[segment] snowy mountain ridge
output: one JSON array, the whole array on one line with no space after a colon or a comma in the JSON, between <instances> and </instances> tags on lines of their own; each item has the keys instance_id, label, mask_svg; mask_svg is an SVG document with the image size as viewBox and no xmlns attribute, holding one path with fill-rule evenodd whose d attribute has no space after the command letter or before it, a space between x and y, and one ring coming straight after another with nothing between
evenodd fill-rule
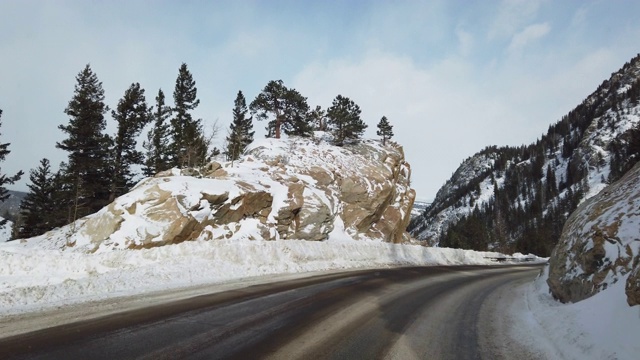
<instances>
[{"instance_id":1,"label":"snowy mountain ridge","mask_svg":"<svg viewBox=\"0 0 640 360\"><path fill-rule=\"evenodd\" d=\"M496 153L489 148L464 160L454 173L437 192L436 196L431 205L425 208L421 219L418 215L410 226L412 235L421 240L427 240L428 244L432 246L437 245L437 241L429 239L437 239L441 232L451 224L456 222L472 210L474 206L469 206L468 200L464 199L465 204L460 203L459 192L469 192L473 186L474 188L478 179L485 179L492 168L496 158ZM484 201L493 193L485 191L481 196L474 197L470 196L469 199ZM434 218L435 220L428 223L423 220L427 216Z\"/></svg>"},{"instance_id":2,"label":"snowy mountain ridge","mask_svg":"<svg viewBox=\"0 0 640 360\"><path fill-rule=\"evenodd\" d=\"M636 57L605 81L577 107L550 128L548 132L533 144L519 147L489 147L465 160L452 176L439 191L433 203L420 218L413 220L409 228L411 235L432 245L456 246L480 250L493 249L506 252L513 251L535 252L540 255L548 255L555 243L544 243L538 240L542 238L558 239L564 222L579 203L598 193L609 183L619 179L637 160L628 154L632 130L640 126L640 57ZM484 234L479 243L470 238L479 238L478 234ZM476 226L476 231L467 230Z\"/></svg>"}]
</instances>

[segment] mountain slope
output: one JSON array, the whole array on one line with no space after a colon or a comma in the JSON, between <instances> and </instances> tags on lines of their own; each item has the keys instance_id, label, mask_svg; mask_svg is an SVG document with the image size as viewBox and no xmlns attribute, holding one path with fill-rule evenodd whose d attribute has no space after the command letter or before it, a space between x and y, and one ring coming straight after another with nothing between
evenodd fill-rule
<instances>
[{"instance_id":1,"label":"mountain slope","mask_svg":"<svg viewBox=\"0 0 640 360\"><path fill-rule=\"evenodd\" d=\"M532 145L515 147L488 147L463 162L453 175L438 192L432 204L422 215L411 222L409 230L412 235L432 245L467 248L480 250L493 249L505 252L519 251L548 256L560 235L564 222L581 201L596 194L608 184L618 179L637 161L638 125L640 121L640 56L636 56L568 114L549 128L548 132Z\"/></svg>"}]
</instances>

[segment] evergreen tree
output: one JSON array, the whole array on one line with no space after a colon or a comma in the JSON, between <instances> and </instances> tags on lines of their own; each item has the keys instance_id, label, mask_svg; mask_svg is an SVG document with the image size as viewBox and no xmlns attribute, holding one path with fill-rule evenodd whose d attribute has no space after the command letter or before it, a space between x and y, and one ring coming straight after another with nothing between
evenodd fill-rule
<instances>
[{"instance_id":1,"label":"evergreen tree","mask_svg":"<svg viewBox=\"0 0 640 360\"><path fill-rule=\"evenodd\" d=\"M550 196L554 197L558 195L558 189L556 181L555 171L552 168L550 164L547 167L546 175L547 191Z\"/></svg>"},{"instance_id":2,"label":"evergreen tree","mask_svg":"<svg viewBox=\"0 0 640 360\"><path fill-rule=\"evenodd\" d=\"M328 124L332 127L335 143L341 147L345 142L352 141L356 141L362 137L367 126L360 117L361 111L358 105L348 98L338 95L333 101L332 106L327 111Z\"/></svg>"},{"instance_id":3,"label":"evergreen tree","mask_svg":"<svg viewBox=\"0 0 640 360\"><path fill-rule=\"evenodd\" d=\"M233 115L233 119L229 129L229 133L226 139L227 144L225 153L228 160L232 161L237 160L251 142L253 142L254 131L250 131L253 129L252 117L247 117L247 112L248 112L245 98L241 91L239 91L234 104Z\"/></svg>"},{"instance_id":4,"label":"evergreen tree","mask_svg":"<svg viewBox=\"0 0 640 360\"><path fill-rule=\"evenodd\" d=\"M154 123L153 127L147 132L147 141L144 142L143 146L147 151L145 163L143 170L144 176L152 176L159 172L166 170L170 168L169 145L170 128L169 119L172 113L171 107L165 104L165 96L162 90L160 89L155 99L156 100L155 111L153 111L152 116Z\"/></svg>"},{"instance_id":5,"label":"evergreen tree","mask_svg":"<svg viewBox=\"0 0 640 360\"><path fill-rule=\"evenodd\" d=\"M326 131L327 126L326 121L326 112L318 105L316 108L309 113L309 117L312 122L316 124L316 130L319 131Z\"/></svg>"},{"instance_id":6,"label":"evergreen tree","mask_svg":"<svg viewBox=\"0 0 640 360\"><path fill-rule=\"evenodd\" d=\"M191 123L185 128L185 134L187 141L185 151L180 159L184 167L191 167L204 166L211 158L212 154L209 150L211 143L205 136L201 118ZM219 153L219 150L215 149L214 148L213 153Z\"/></svg>"},{"instance_id":7,"label":"evergreen tree","mask_svg":"<svg viewBox=\"0 0 640 360\"><path fill-rule=\"evenodd\" d=\"M393 126L389 124L388 119L384 116L383 116L377 126L378 130L377 135L382 137L383 143L383 145L386 145L386 140L391 139L394 135L392 129L393 131Z\"/></svg>"},{"instance_id":8,"label":"evergreen tree","mask_svg":"<svg viewBox=\"0 0 640 360\"><path fill-rule=\"evenodd\" d=\"M136 149L137 138L142 130L150 121L150 116L149 111L144 94L145 90L141 88L139 83L133 83L125 92L124 96L119 102L115 111L112 111L112 116L118 124L117 133L114 139L113 158L113 175L110 192L110 197L109 202L113 201L116 197L128 192L133 185L133 180L134 174L132 168L133 165L143 165L143 154Z\"/></svg>"},{"instance_id":9,"label":"evergreen tree","mask_svg":"<svg viewBox=\"0 0 640 360\"><path fill-rule=\"evenodd\" d=\"M175 115L171 120L171 126L172 142L170 146L172 157L172 166L179 167L191 167L203 163L207 156L206 140L204 138L203 131L200 119L194 120L190 112L196 108L199 104L195 82L185 63L180 67L173 95L174 101L174 106L173 111Z\"/></svg>"},{"instance_id":10,"label":"evergreen tree","mask_svg":"<svg viewBox=\"0 0 640 360\"><path fill-rule=\"evenodd\" d=\"M0 202L4 202L9 196L8 190L4 186L7 184L13 184L20 179L24 172L20 171L14 175L10 176L0 173ZM5 143L0 145L0 162L5 160L6 156L11 152L7 149L10 143ZM3 218L0 222L0 228L3 228L6 224L8 220ZM2 123L1 121L2 111L0 108L0 127Z\"/></svg>"},{"instance_id":11,"label":"evergreen tree","mask_svg":"<svg viewBox=\"0 0 640 360\"><path fill-rule=\"evenodd\" d=\"M30 184L28 184L29 191L23 200L20 206L20 211L21 223L18 229L18 238L26 238L40 235L56 227L64 224L65 220L64 216L59 216L59 210L60 206L56 203L57 197L58 182L57 175L51 172L50 164L48 159L44 158L40 161L40 166L30 171Z\"/></svg>"},{"instance_id":12,"label":"evergreen tree","mask_svg":"<svg viewBox=\"0 0 640 360\"><path fill-rule=\"evenodd\" d=\"M273 119L269 121L267 128L268 133L266 137L274 137L279 140L282 129L287 135L306 136L310 136L312 132L312 128L308 114L309 108L306 98L301 95L297 90L288 88L284 86L282 80L278 80L269 82L258 96L254 99L250 105L251 112L256 115L258 120L266 120L273 116Z\"/></svg>"},{"instance_id":13,"label":"evergreen tree","mask_svg":"<svg viewBox=\"0 0 640 360\"><path fill-rule=\"evenodd\" d=\"M69 153L68 163L63 176L70 190L67 202L70 208L70 221L74 221L78 218L95 212L108 203L111 174L109 151L112 141L110 137L104 133L106 125L104 114L108 111L108 107L104 104L104 90L95 73L87 66L76 76L75 92L65 111L70 120L68 125L58 126L68 137L61 142L56 143L56 147Z\"/></svg>"},{"instance_id":14,"label":"evergreen tree","mask_svg":"<svg viewBox=\"0 0 640 360\"><path fill-rule=\"evenodd\" d=\"M631 168L636 162L640 160L640 124L638 124L629 131L629 143L627 153L628 159L632 160L628 167Z\"/></svg>"}]
</instances>

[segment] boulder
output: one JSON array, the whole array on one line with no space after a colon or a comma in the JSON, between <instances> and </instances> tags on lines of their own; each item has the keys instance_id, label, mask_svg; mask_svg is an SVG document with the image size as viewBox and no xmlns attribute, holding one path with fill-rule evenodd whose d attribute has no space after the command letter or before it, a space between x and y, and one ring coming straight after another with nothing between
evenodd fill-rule
<instances>
[{"instance_id":1,"label":"boulder","mask_svg":"<svg viewBox=\"0 0 640 360\"><path fill-rule=\"evenodd\" d=\"M605 290L618 281L626 281L626 291L628 304L638 305L638 259L640 251L640 171L640 162L617 182L607 187L598 194L582 203L565 223L561 237L550 258L549 276L547 282L553 296L563 302L577 302L592 296L601 291Z\"/></svg>"},{"instance_id":2,"label":"boulder","mask_svg":"<svg viewBox=\"0 0 640 360\"><path fill-rule=\"evenodd\" d=\"M415 193L410 187L410 170L399 145L382 146L378 141L364 141L358 144L337 147L325 142L298 138L281 140L266 139L246 152L246 160L224 163L212 162L202 169L170 170L141 181L131 192L120 197L99 212L77 222L66 245L74 245L76 250L95 251L106 248L137 249L173 244L196 239L207 240L244 238L249 239L298 239L316 241L327 240L336 229L356 239L364 237L393 242L403 242L409 239L406 230Z\"/></svg>"},{"instance_id":3,"label":"boulder","mask_svg":"<svg viewBox=\"0 0 640 360\"><path fill-rule=\"evenodd\" d=\"M259 217L268 209L267 214L270 210L273 199L272 195L265 191L257 191L255 192L247 192L236 197L229 202L221 206L218 210L213 213L213 222L217 224L226 224L239 221L248 217Z\"/></svg>"},{"instance_id":4,"label":"boulder","mask_svg":"<svg viewBox=\"0 0 640 360\"><path fill-rule=\"evenodd\" d=\"M627 280L625 287L625 291L627 298L627 302L629 306L640 305L640 267L638 264L640 257L636 257L635 265L634 266L634 271L630 275Z\"/></svg>"}]
</instances>

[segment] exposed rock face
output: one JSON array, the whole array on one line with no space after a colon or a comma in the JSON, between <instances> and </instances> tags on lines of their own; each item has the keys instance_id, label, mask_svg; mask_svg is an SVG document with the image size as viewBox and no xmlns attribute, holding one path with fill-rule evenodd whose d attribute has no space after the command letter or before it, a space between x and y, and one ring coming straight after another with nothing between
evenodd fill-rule
<instances>
[{"instance_id":1,"label":"exposed rock face","mask_svg":"<svg viewBox=\"0 0 640 360\"><path fill-rule=\"evenodd\" d=\"M552 254L550 261L550 273L547 281L554 296L562 302L577 302L593 295L619 281L626 281L626 292L629 305L640 305L640 162L620 180L606 188L596 196L584 202L570 217L564 227L561 239Z\"/></svg>"},{"instance_id":2,"label":"exposed rock face","mask_svg":"<svg viewBox=\"0 0 640 360\"><path fill-rule=\"evenodd\" d=\"M626 285L625 290L627 297L627 301L630 306L640 305L640 267L637 262L634 265L634 270L632 274L628 277Z\"/></svg>"},{"instance_id":3,"label":"exposed rock face","mask_svg":"<svg viewBox=\"0 0 640 360\"><path fill-rule=\"evenodd\" d=\"M285 140L265 139L253 145L244 158L231 164L214 162L202 170L203 176L183 176L176 170L167 171L142 181L131 191L97 213L76 222L74 230L64 229L69 234L66 246L91 252L111 248L140 248L165 245L195 239L210 240L228 238L325 240L332 236L364 237L393 242L408 241L409 237L405 230L408 224L415 193L409 186L410 170L400 146L394 145L382 146L376 141L366 141L357 145L337 147L318 139L291 138Z\"/></svg>"}]
</instances>

